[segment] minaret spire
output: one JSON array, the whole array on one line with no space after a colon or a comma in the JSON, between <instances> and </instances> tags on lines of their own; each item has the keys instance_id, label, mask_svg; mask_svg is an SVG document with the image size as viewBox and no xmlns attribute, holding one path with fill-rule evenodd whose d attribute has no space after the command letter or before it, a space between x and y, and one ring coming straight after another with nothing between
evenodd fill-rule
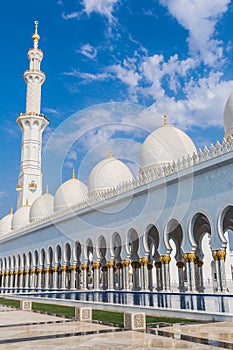
<instances>
[{"instance_id":1,"label":"minaret spire","mask_svg":"<svg viewBox=\"0 0 233 350\"><path fill-rule=\"evenodd\" d=\"M17 121L22 133L22 140L21 157L20 172L16 189L18 192L18 208L24 205L28 198L28 205L31 205L33 201L41 195L42 191L41 157L42 139L42 134L48 123L48 119L40 112L41 104L41 87L45 80L45 74L41 71L40 67L43 56L43 52L38 47L40 37L38 33L38 27L39 21L34 21L35 27L34 33L32 36L33 44L33 48L29 49L28 53L29 65L29 69L24 72L24 79L27 86L26 95L26 112L19 115Z\"/></svg>"},{"instance_id":2,"label":"minaret spire","mask_svg":"<svg viewBox=\"0 0 233 350\"><path fill-rule=\"evenodd\" d=\"M38 43L40 39L40 37L38 33L38 28L39 22L37 21L34 22L35 26L35 31L33 35L32 34L32 38L34 42L34 49L37 49L38 47Z\"/></svg>"}]
</instances>

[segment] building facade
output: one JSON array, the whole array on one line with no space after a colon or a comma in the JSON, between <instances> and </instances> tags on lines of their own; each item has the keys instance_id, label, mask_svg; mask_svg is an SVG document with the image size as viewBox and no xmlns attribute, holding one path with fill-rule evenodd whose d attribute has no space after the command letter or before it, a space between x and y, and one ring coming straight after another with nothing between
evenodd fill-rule
<instances>
[{"instance_id":1,"label":"building facade","mask_svg":"<svg viewBox=\"0 0 233 350\"><path fill-rule=\"evenodd\" d=\"M42 194L41 154L42 136L43 131L48 124L48 119L40 113L41 87L45 79L45 74L39 69L43 54L38 47L39 38L37 21L33 38L34 47L28 53L30 68L23 74L27 85L26 112L18 116L17 122L22 132L22 146L20 172L17 188L18 196L17 211L2 218L0 222L0 285L2 293L9 292L51 290L124 290L166 292L170 291L206 293L232 291L231 252L228 236L233 228L233 159L233 93L228 99L224 114L225 137L222 142L197 151L191 139L181 130L169 124L166 115L162 126L149 135L142 145L140 156L140 174L135 178L125 164L113 156L111 150L108 157L96 165L90 173L87 186L75 177L74 170L70 179L62 184L57 190L54 196L47 192Z\"/></svg>"}]
</instances>

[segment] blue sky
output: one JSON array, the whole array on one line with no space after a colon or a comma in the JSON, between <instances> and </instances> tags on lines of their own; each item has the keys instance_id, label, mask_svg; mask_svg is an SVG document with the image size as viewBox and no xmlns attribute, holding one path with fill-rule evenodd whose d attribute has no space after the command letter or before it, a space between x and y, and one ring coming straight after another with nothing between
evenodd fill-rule
<instances>
[{"instance_id":1,"label":"blue sky","mask_svg":"<svg viewBox=\"0 0 233 350\"><path fill-rule=\"evenodd\" d=\"M15 120L18 114L25 111L25 85L22 73L28 68L27 51L32 45L31 35L34 29L34 20L39 20L40 46L44 53L42 68L47 78L42 90L42 111L51 121L44 135L45 153L44 185L48 183L52 194L61 181L68 178L72 168L80 169L80 178L85 182L91 169L96 162L106 156L110 145L112 145L116 156L125 160L133 169L140 144L148 133L162 123L162 116L165 111L168 115L170 122L186 131L193 139L197 147L202 147L223 138L223 110L229 94L233 91L232 34L233 4L228 0L67 0L13 1L2 2L0 27L1 55L0 154L1 160L0 215L6 214L11 205L15 208L16 200L15 188L19 171L21 134ZM55 153L63 166L55 180L50 162Z\"/></svg>"}]
</instances>

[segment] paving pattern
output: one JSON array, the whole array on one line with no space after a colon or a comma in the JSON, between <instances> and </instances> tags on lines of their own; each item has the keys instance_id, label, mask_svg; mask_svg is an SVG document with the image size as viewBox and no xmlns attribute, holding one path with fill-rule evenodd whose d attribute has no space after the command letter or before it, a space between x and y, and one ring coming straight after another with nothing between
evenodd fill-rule
<instances>
[{"instance_id":1,"label":"paving pattern","mask_svg":"<svg viewBox=\"0 0 233 350\"><path fill-rule=\"evenodd\" d=\"M145 350L152 349L156 350L165 349L182 349L215 350L224 348L233 349L233 323L229 322L222 322L197 325L177 325L160 328L152 327L146 332L125 331L121 329L100 324L81 322L38 313L18 310L0 306L0 350L4 350L31 349L31 350L42 349L70 350L74 349L93 350ZM213 343L209 345L199 339L207 340Z\"/></svg>"}]
</instances>

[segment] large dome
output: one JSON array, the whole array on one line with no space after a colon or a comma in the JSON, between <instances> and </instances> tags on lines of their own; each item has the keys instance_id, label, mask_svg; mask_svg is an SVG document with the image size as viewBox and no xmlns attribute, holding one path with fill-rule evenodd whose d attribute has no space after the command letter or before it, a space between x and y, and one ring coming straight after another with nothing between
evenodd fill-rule
<instances>
[{"instance_id":1,"label":"large dome","mask_svg":"<svg viewBox=\"0 0 233 350\"><path fill-rule=\"evenodd\" d=\"M111 156L99 162L92 170L89 176L88 181L88 185L89 193L91 193L109 189L129 180L133 178L132 174L128 167L121 161Z\"/></svg>"},{"instance_id":2,"label":"large dome","mask_svg":"<svg viewBox=\"0 0 233 350\"><path fill-rule=\"evenodd\" d=\"M139 161L141 170L145 171L149 169L156 168L178 160L193 154L193 152L196 152L196 148L193 142L190 137L181 130L171 125L167 124L157 129L148 136L144 142L141 148L140 157Z\"/></svg>"},{"instance_id":3,"label":"large dome","mask_svg":"<svg viewBox=\"0 0 233 350\"><path fill-rule=\"evenodd\" d=\"M0 220L0 235L4 235L10 232L11 230L11 226L13 215L12 210L11 212Z\"/></svg>"},{"instance_id":4,"label":"large dome","mask_svg":"<svg viewBox=\"0 0 233 350\"><path fill-rule=\"evenodd\" d=\"M86 185L77 179L76 180L75 176L73 171L72 178L62 184L57 190L54 197L54 209L55 211L67 208L70 206L74 205L87 199L87 194L88 190Z\"/></svg>"},{"instance_id":5,"label":"large dome","mask_svg":"<svg viewBox=\"0 0 233 350\"><path fill-rule=\"evenodd\" d=\"M25 226L29 224L29 218L30 206L26 205L21 207L14 213L12 220L12 230L17 229L18 229Z\"/></svg>"},{"instance_id":6,"label":"large dome","mask_svg":"<svg viewBox=\"0 0 233 350\"><path fill-rule=\"evenodd\" d=\"M34 201L31 207L30 212L30 221L33 222L39 219L41 219L47 217L48 217L53 214L54 202L54 196L46 192L45 194L44 194Z\"/></svg>"},{"instance_id":7,"label":"large dome","mask_svg":"<svg viewBox=\"0 0 233 350\"><path fill-rule=\"evenodd\" d=\"M233 92L232 92L227 101L226 106L225 104L224 115L224 124L225 136L226 140L230 135L233 135Z\"/></svg>"}]
</instances>

